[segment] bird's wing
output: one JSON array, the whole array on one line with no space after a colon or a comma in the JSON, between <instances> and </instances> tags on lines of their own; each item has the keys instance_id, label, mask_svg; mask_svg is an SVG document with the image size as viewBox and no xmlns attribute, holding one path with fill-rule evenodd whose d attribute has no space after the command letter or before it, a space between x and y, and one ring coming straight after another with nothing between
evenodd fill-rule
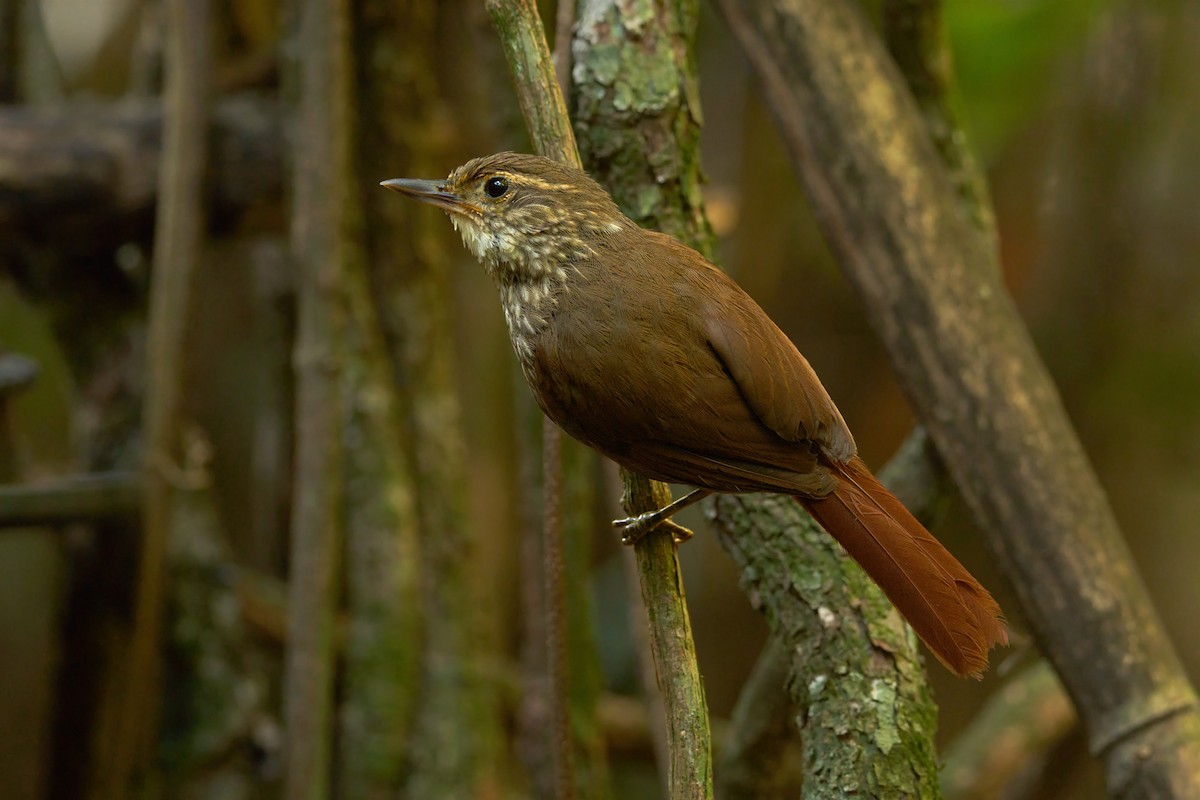
<instances>
[{"instance_id":1,"label":"bird's wing","mask_svg":"<svg viewBox=\"0 0 1200 800\"><path fill-rule=\"evenodd\" d=\"M824 495L834 484L819 463L818 451L844 461L854 454L853 438L810 367L788 339L733 281L670 237L637 230L638 240L612 268L620 273L600 276L584 271L580 281L605 279L605 301L600 304L579 301L588 294L586 284L560 298L555 323L538 340L530 374L545 412L571 434L621 463L655 477L726 491L762 490ZM713 295L724 299L718 308Z\"/></svg>"},{"instance_id":2,"label":"bird's wing","mask_svg":"<svg viewBox=\"0 0 1200 800\"><path fill-rule=\"evenodd\" d=\"M826 455L840 462L846 462L857 453L854 440L843 418L808 362L787 337L748 294L713 266L712 270L733 290L723 294L722 302L711 301L698 309L708 344L736 385L747 406L769 428L786 441L797 442L808 440L817 443Z\"/></svg>"},{"instance_id":3,"label":"bird's wing","mask_svg":"<svg viewBox=\"0 0 1200 800\"><path fill-rule=\"evenodd\" d=\"M829 469L819 463L815 453L777 439L754 446L751 442L738 445L726 443L700 448L648 439L628 443L616 459L639 473L668 482L679 482L725 492L776 492L816 498L826 496L835 489L837 482Z\"/></svg>"}]
</instances>

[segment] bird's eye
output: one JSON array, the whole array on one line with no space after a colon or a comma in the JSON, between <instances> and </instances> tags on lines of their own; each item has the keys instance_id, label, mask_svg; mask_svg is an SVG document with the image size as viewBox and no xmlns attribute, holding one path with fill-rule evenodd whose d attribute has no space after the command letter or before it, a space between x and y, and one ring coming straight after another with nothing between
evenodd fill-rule
<instances>
[{"instance_id":1,"label":"bird's eye","mask_svg":"<svg viewBox=\"0 0 1200 800\"><path fill-rule=\"evenodd\" d=\"M509 185L508 181L500 177L492 177L484 184L484 192L489 198L497 199L503 196L509 189Z\"/></svg>"}]
</instances>

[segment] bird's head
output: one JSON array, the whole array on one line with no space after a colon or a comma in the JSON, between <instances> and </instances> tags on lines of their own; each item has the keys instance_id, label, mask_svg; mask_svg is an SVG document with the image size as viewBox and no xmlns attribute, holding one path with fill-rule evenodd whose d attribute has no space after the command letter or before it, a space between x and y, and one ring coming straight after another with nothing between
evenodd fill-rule
<instances>
[{"instance_id":1,"label":"bird's head","mask_svg":"<svg viewBox=\"0 0 1200 800\"><path fill-rule=\"evenodd\" d=\"M442 180L395 179L382 181L381 185L443 209L460 232L467 248L500 280L515 281L537 278L593 253L598 238L632 226L602 187L581 171L539 156L506 152L470 160Z\"/></svg>"}]
</instances>

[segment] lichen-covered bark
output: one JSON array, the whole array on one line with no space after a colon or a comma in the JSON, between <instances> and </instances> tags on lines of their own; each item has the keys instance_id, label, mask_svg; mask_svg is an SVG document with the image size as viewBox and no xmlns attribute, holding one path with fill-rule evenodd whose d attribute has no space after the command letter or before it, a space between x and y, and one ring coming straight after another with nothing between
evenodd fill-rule
<instances>
[{"instance_id":1,"label":"lichen-covered bark","mask_svg":"<svg viewBox=\"0 0 1200 800\"><path fill-rule=\"evenodd\" d=\"M719 496L713 513L725 545L742 569L742 585L755 605L765 613L774 634L792 647L789 693L797 709L805 762L803 796L815 800L840 797L939 798L932 734L936 726L936 709L927 688L914 635L879 589L789 497Z\"/></svg>"},{"instance_id":2,"label":"lichen-covered bark","mask_svg":"<svg viewBox=\"0 0 1200 800\"><path fill-rule=\"evenodd\" d=\"M762 606L769 620L787 618L805 623L795 627L773 627L773 636L737 703L731 727L731 750L722 755L720 785L730 797L794 797L792 782L807 787L808 796L824 796L847 775L876 773L875 762L888 761L883 772L902 772L898 766L906 760L919 796L937 796L930 779L938 773L933 744L936 714L912 639L905 638L900 649L886 645L887 660L881 660L877 642L862 631L895 626L896 613L880 592L829 537L815 537L821 530L788 502L788 516L805 520L803 562L808 570L853 578L853 585L792 579L770 549L743 540L757 535L776 536L775 531L749 524L746 515L717 516L726 544L743 565L743 580L781 590L780 608ZM836 725L844 711L836 703L811 704L807 688L830 675L828 656L849 659L838 663L834 673L865 675L898 687L895 706L903 714L910 733L904 747L882 753L875 745L875 731L869 727L841 728L839 737L824 738L820 747L811 747L812 731ZM924 432L918 428L904 443L881 474L891 491L927 525L944 510L949 485ZM804 755L790 775L783 754L799 742ZM825 622L840 618L862 624L826 626ZM750 596L759 603L763 593L756 589ZM774 687L760 673L778 678Z\"/></svg>"},{"instance_id":3,"label":"lichen-covered bark","mask_svg":"<svg viewBox=\"0 0 1200 800\"><path fill-rule=\"evenodd\" d=\"M895 611L822 530L807 520L809 541L803 542L798 535L777 532L770 525L800 526L797 520L771 516L782 500L725 497L719 508L739 508L747 521L726 543L745 568L744 579L753 598L763 590L758 581L773 573L781 588L791 585L786 572L772 572L789 563L798 575L821 573L831 575L829 591L845 594L827 600L826 610L850 608L850 596L859 602L855 618L896 657L877 662L870 651L847 652L844 639L825 647L819 655L805 652L805 669L795 664L793 674L823 678L819 688L806 692L811 727L805 727L806 797L826 797L837 791L878 786L898 793L875 796L937 797L932 739L935 715L910 635ZM670 233L711 255L713 238L703 216L698 158L699 115L690 50L695 21L692 3L584 3L575 48L576 103L578 136L590 170L611 189L626 212L642 223ZM802 606L783 588L773 619L794 642ZM784 535L796 536L795 547L775 549ZM635 81L641 68L651 79Z\"/></svg>"},{"instance_id":4,"label":"lichen-covered bark","mask_svg":"<svg viewBox=\"0 0 1200 800\"><path fill-rule=\"evenodd\" d=\"M590 173L608 188L624 212L641 225L669 233L711 257L716 242L703 210L699 148L701 115L693 44L698 13L696 0L617 2L610 0L581 0L573 48L574 62L572 108L580 153Z\"/></svg>"}]
</instances>

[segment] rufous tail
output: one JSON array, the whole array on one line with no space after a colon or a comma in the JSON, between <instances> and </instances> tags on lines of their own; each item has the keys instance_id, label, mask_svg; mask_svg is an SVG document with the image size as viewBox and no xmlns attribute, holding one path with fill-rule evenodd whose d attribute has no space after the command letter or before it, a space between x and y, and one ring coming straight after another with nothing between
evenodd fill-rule
<instances>
[{"instance_id":1,"label":"rufous tail","mask_svg":"<svg viewBox=\"0 0 1200 800\"><path fill-rule=\"evenodd\" d=\"M938 659L951 671L961 676L980 677L987 667L990 647L1008 642L1004 619L997 603L970 573L956 560L870 472L857 456L847 463L829 463L839 482L835 491L822 499L798 498L803 505L880 587Z\"/></svg>"}]
</instances>

